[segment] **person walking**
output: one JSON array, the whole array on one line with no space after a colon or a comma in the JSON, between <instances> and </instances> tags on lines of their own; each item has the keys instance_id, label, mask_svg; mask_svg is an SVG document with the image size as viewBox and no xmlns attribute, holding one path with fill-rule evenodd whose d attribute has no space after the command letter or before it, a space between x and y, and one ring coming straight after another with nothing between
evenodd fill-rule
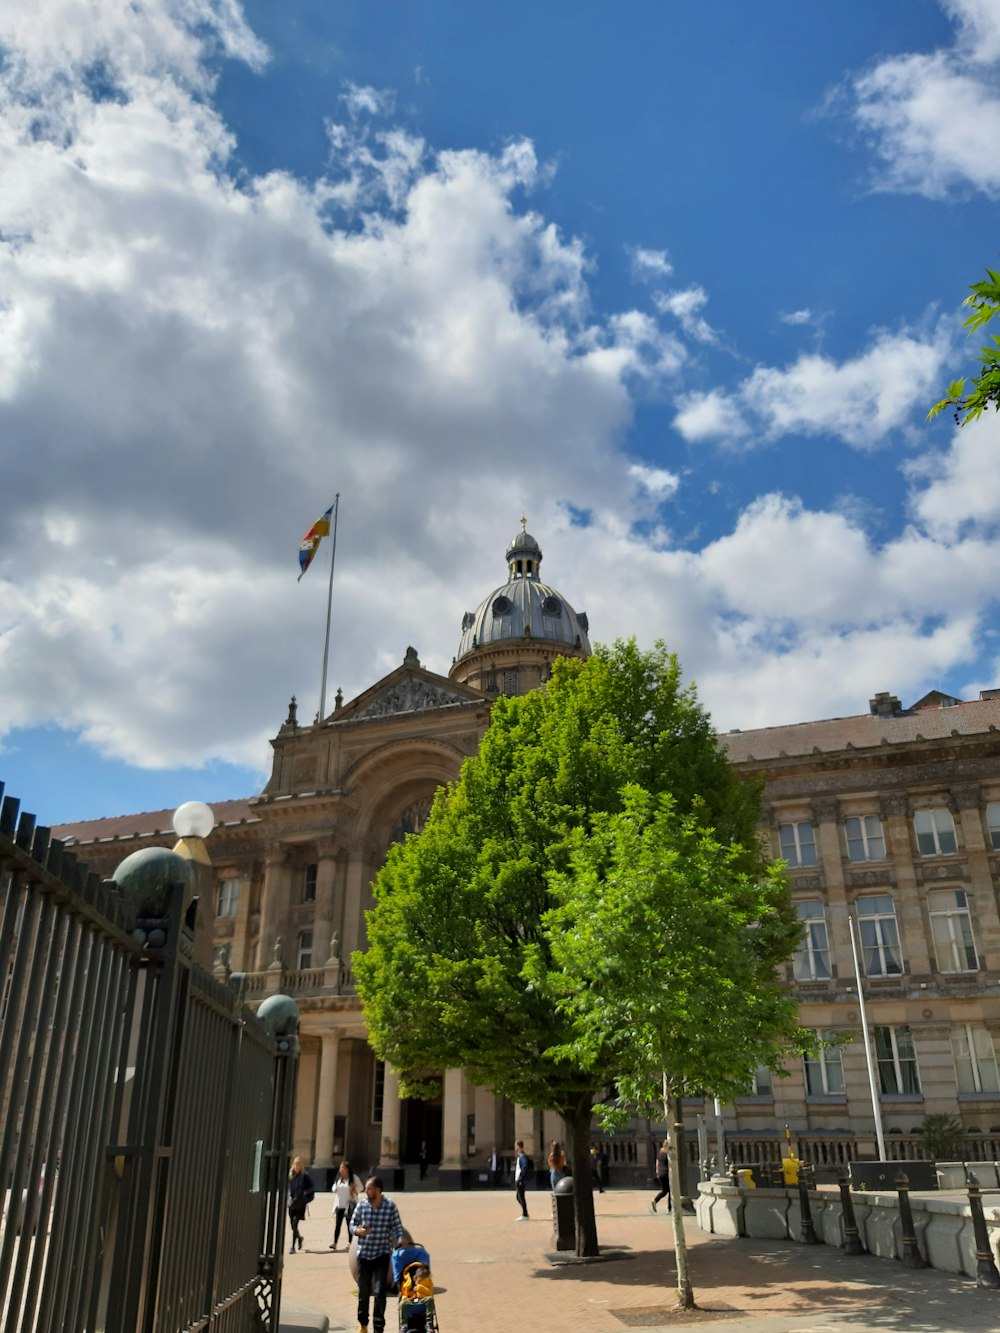
<instances>
[{"instance_id":1,"label":"person walking","mask_svg":"<svg viewBox=\"0 0 1000 1333\"><path fill-rule=\"evenodd\" d=\"M566 1160L565 1155L558 1141L552 1141L547 1160L550 1176L550 1184L553 1191L561 1179L566 1175Z\"/></svg>"},{"instance_id":2,"label":"person walking","mask_svg":"<svg viewBox=\"0 0 1000 1333\"><path fill-rule=\"evenodd\" d=\"M329 1247L332 1250L337 1250L342 1227L346 1220L348 1238L350 1234L350 1224L356 1205L364 1187L359 1177L355 1175L347 1160L341 1162L333 1187L333 1213L335 1220L335 1228L333 1240Z\"/></svg>"},{"instance_id":3,"label":"person walking","mask_svg":"<svg viewBox=\"0 0 1000 1333\"><path fill-rule=\"evenodd\" d=\"M531 1161L525 1152L523 1140L517 1140L515 1144L515 1156L514 1179L516 1198L521 1208L521 1214L516 1220L528 1220L528 1211L526 1203L525 1190L531 1167Z\"/></svg>"},{"instance_id":4,"label":"person walking","mask_svg":"<svg viewBox=\"0 0 1000 1333\"><path fill-rule=\"evenodd\" d=\"M422 1141L418 1153L419 1175L420 1182L426 1180L428 1171L429 1157L428 1147L426 1141Z\"/></svg>"},{"instance_id":5,"label":"person walking","mask_svg":"<svg viewBox=\"0 0 1000 1333\"><path fill-rule=\"evenodd\" d=\"M602 1156L597 1144L591 1146L590 1152L591 1162L592 1185L596 1187L600 1194L604 1192Z\"/></svg>"},{"instance_id":6,"label":"person walking","mask_svg":"<svg viewBox=\"0 0 1000 1333\"><path fill-rule=\"evenodd\" d=\"M373 1174L364 1184L364 1197L357 1204L349 1228L351 1234L358 1239L357 1254L358 1278L358 1311L359 1333L363 1333L368 1328L370 1306L374 1333L383 1333L385 1326L385 1310L389 1276L390 1255L403 1229L396 1203L383 1193L383 1181Z\"/></svg>"},{"instance_id":7,"label":"person walking","mask_svg":"<svg viewBox=\"0 0 1000 1333\"><path fill-rule=\"evenodd\" d=\"M305 1217L307 1205L313 1201L315 1193L313 1179L305 1170L301 1157L296 1157L293 1161L289 1174L287 1186L287 1208L292 1234L290 1253L296 1253L296 1243L300 1252L304 1243L299 1227Z\"/></svg>"},{"instance_id":8,"label":"person walking","mask_svg":"<svg viewBox=\"0 0 1000 1333\"><path fill-rule=\"evenodd\" d=\"M672 1208L669 1168L669 1138L664 1138L660 1149L657 1153L655 1168L656 1179L659 1186L659 1192L651 1202L651 1211L656 1212L658 1203L666 1196L668 1203L668 1213Z\"/></svg>"}]
</instances>

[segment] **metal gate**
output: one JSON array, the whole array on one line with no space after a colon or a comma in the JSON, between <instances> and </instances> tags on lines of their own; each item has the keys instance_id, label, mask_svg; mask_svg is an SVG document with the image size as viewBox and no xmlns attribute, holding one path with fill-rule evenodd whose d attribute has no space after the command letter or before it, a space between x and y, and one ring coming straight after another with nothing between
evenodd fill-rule
<instances>
[{"instance_id":1,"label":"metal gate","mask_svg":"<svg viewBox=\"0 0 1000 1333\"><path fill-rule=\"evenodd\" d=\"M8 796L0 805L0 1098L0 1185L4 1207L0 1243L0 1326L8 1333L126 1333L208 1329L223 1333L277 1328L287 1175L298 1048L295 1006L280 996L277 1018L257 1017L245 1006L239 977L222 983L193 963L193 913L180 883L170 885L156 916L144 916L83 866Z\"/></svg>"}]
</instances>

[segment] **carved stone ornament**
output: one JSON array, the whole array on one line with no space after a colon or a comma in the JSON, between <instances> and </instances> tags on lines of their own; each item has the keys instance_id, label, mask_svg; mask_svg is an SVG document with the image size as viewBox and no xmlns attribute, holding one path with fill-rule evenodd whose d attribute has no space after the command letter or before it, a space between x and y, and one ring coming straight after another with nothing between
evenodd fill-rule
<instances>
[{"instance_id":1,"label":"carved stone ornament","mask_svg":"<svg viewBox=\"0 0 1000 1333\"><path fill-rule=\"evenodd\" d=\"M834 797L816 797L811 802L811 809L815 823L831 822L836 823L839 819L839 801Z\"/></svg>"},{"instance_id":2,"label":"carved stone ornament","mask_svg":"<svg viewBox=\"0 0 1000 1333\"><path fill-rule=\"evenodd\" d=\"M466 699L434 685L429 682L412 677L408 677L380 694L357 714L358 718L370 718L422 711L458 703L466 703Z\"/></svg>"},{"instance_id":3,"label":"carved stone ornament","mask_svg":"<svg viewBox=\"0 0 1000 1333\"><path fill-rule=\"evenodd\" d=\"M895 816L909 817L911 809L909 797L905 791L891 791L880 795L880 809L882 817L886 819Z\"/></svg>"},{"instance_id":4,"label":"carved stone ornament","mask_svg":"<svg viewBox=\"0 0 1000 1333\"><path fill-rule=\"evenodd\" d=\"M951 788L951 795L958 810L978 810L983 806L981 786L977 783L954 784Z\"/></svg>"},{"instance_id":5,"label":"carved stone ornament","mask_svg":"<svg viewBox=\"0 0 1000 1333\"><path fill-rule=\"evenodd\" d=\"M895 876L891 868L886 868L855 871L848 871L845 875L845 882L848 887L859 888L884 886L895 887Z\"/></svg>"},{"instance_id":6,"label":"carved stone ornament","mask_svg":"<svg viewBox=\"0 0 1000 1333\"><path fill-rule=\"evenodd\" d=\"M791 887L798 891L805 890L809 890L822 891L824 887L823 878L817 874L801 874L793 873L790 877Z\"/></svg>"},{"instance_id":7,"label":"carved stone ornament","mask_svg":"<svg viewBox=\"0 0 1000 1333\"><path fill-rule=\"evenodd\" d=\"M327 960L327 966L341 963L340 952L340 944L339 935L336 931L331 935L329 956Z\"/></svg>"}]
</instances>

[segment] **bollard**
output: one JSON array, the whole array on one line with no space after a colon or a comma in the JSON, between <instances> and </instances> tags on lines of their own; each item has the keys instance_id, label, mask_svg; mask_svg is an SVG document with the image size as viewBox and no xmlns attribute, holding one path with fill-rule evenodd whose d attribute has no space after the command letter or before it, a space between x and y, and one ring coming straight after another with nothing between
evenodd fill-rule
<instances>
[{"instance_id":1,"label":"bollard","mask_svg":"<svg viewBox=\"0 0 1000 1333\"><path fill-rule=\"evenodd\" d=\"M992 1255L983 1209L981 1192L977 1177L972 1171L967 1171L966 1175L970 1208L973 1224L977 1265L977 1287L996 1289L1000 1288L1000 1274Z\"/></svg>"},{"instance_id":2,"label":"bollard","mask_svg":"<svg viewBox=\"0 0 1000 1333\"><path fill-rule=\"evenodd\" d=\"M800 1242L807 1245L814 1245L820 1243L816 1234L812 1218L809 1196L809 1180L811 1173L811 1168L805 1164L801 1164L798 1169L798 1187L801 1217Z\"/></svg>"},{"instance_id":3,"label":"bollard","mask_svg":"<svg viewBox=\"0 0 1000 1333\"><path fill-rule=\"evenodd\" d=\"M898 1194L903 1248L902 1265L911 1269L922 1269L928 1266L920 1253L917 1241L909 1197L909 1181L906 1174L900 1171L895 1180L895 1186Z\"/></svg>"},{"instance_id":4,"label":"bollard","mask_svg":"<svg viewBox=\"0 0 1000 1333\"><path fill-rule=\"evenodd\" d=\"M841 1247L847 1255L859 1255L865 1252L860 1237L854 1212L850 1188L850 1174L845 1168L838 1173L838 1184L841 1196L844 1233L844 1239Z\"/></svg>"}]
</instances>

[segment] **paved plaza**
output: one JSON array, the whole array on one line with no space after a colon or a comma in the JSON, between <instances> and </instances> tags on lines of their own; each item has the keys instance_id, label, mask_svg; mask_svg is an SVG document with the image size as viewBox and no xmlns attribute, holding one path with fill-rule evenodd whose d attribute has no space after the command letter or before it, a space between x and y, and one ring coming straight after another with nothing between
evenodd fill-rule
<instances>
[{"instance_id":1,"label":"paved plaza","mask_svg":"<svg viewBox=\"0 0 1000 1333\"><path fill-rule=\"evenodd\" d=\"M850 1258L830 1247L706 1236L689 1217L690 1268L700 1312L675 1315L672 1226L669 1214L649 1212L651 1192L611 1190L595 1198L601 1246L610 1257L594 1264L555 1263L550 1195L540 1192L529 1195L530 1221L519 1224L512 1191L395 1194L404 1224L431 1253L437 1286L440 1333L615 1333L633 1329L725 1329L769 1333L865 1333L876 1330L955 1333L1000 1327L1000 1292L977 1290L974 1280L932 1270L910 1272L897 1263L868 1257ZM327 1314L332 1329L357 1330L356 1293L344 1249L333 1253L330 1195L317 1195L303 1229L307 1244L302 1254L286 1255L283 1312L289 1318L294 1308ZM387 1333L396 1333L395 1302L389 1299Z\"/></svg>"}]
</instances>

